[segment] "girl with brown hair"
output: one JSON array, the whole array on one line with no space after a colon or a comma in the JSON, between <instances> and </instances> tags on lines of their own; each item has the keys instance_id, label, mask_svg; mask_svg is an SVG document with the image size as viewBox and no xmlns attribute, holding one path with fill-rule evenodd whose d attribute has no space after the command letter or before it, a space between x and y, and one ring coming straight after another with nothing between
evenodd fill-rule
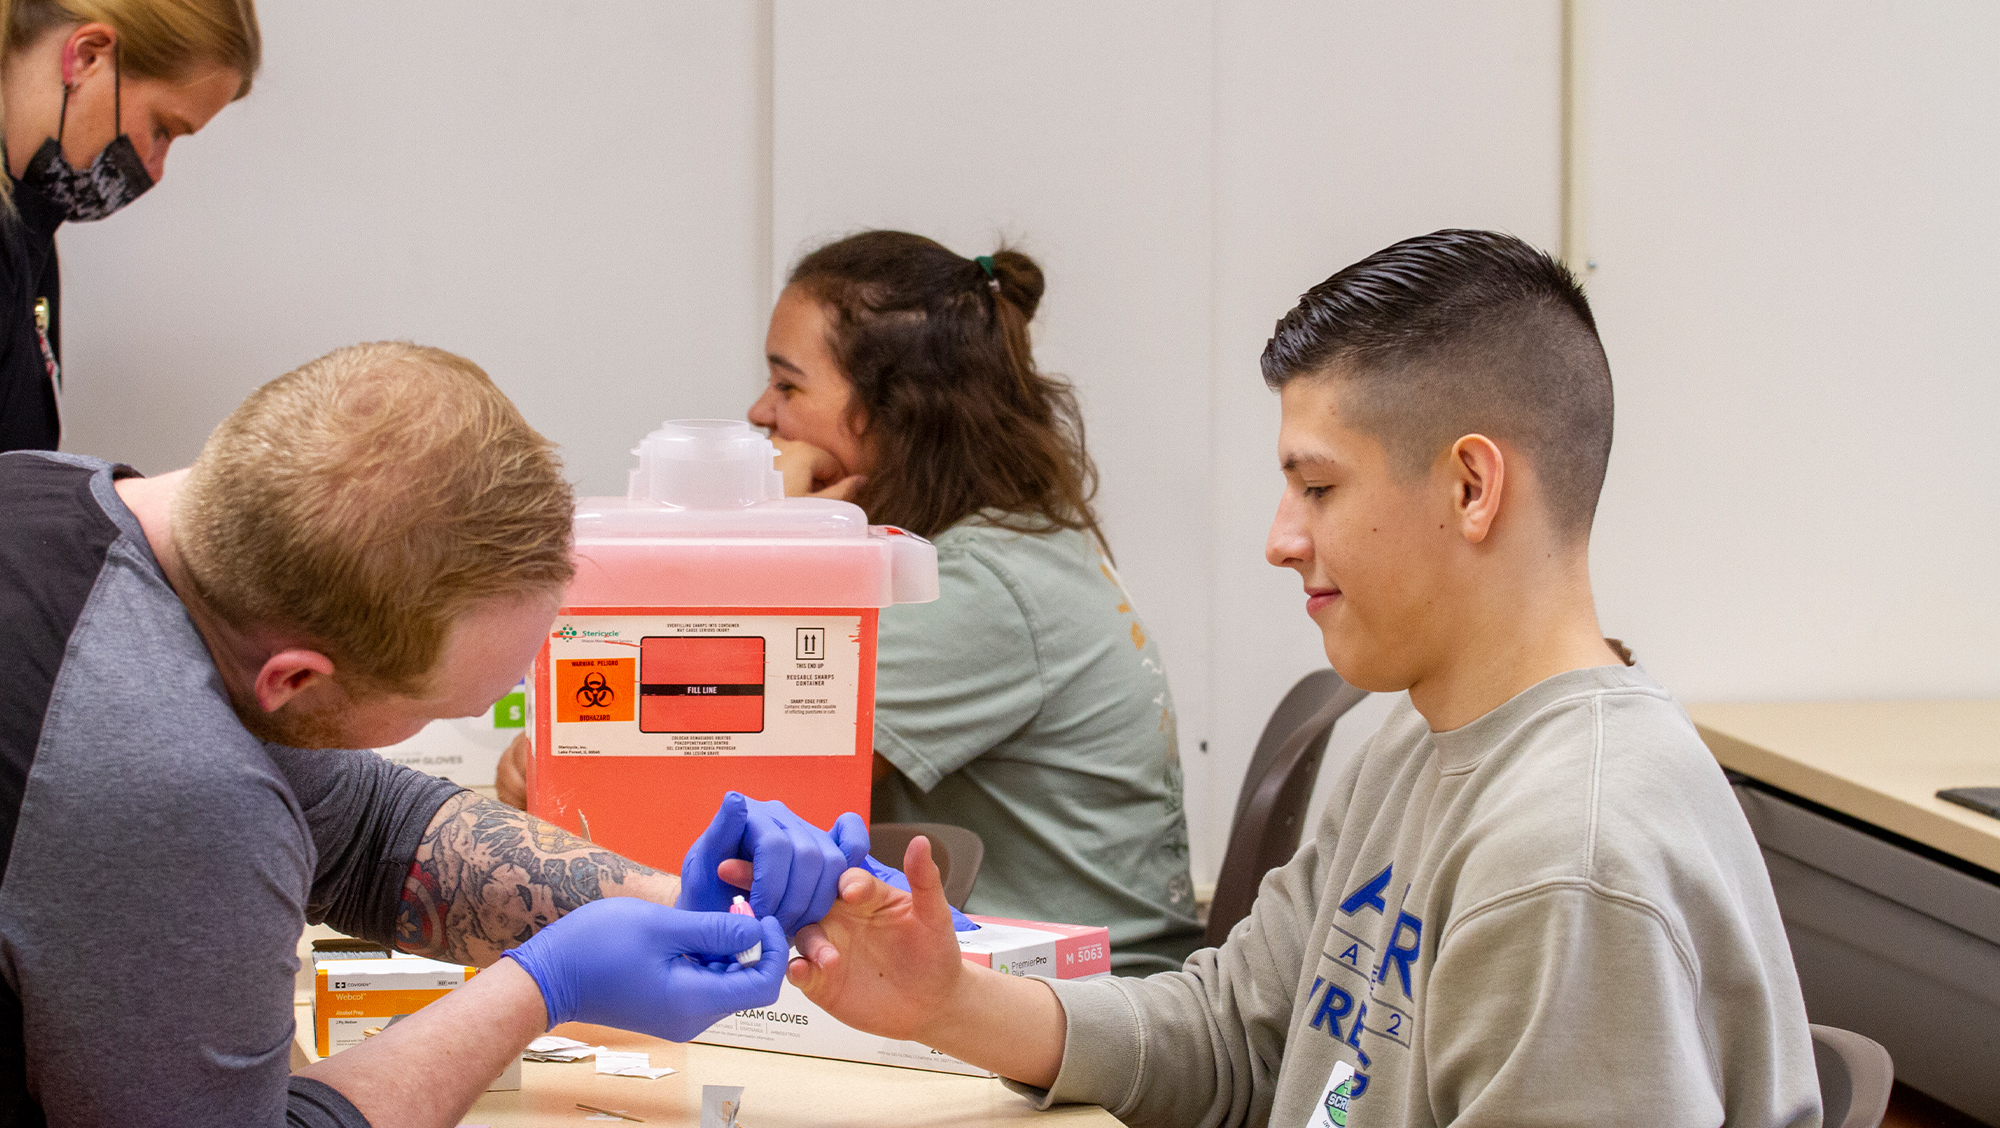
<instances>
[{"instance_id":1,"label":"girl with brown hair","mask_svg":"<svg viewBox=\"0 0 2000 1128\"><path fill-rule=\"evenodd\" d=\"M840 497L859 503L876 523L897 525L936 541L941 599L883 609L878 643L875 820L948 822L980 833L987 855L966 909L979 914L1110 926L1115 970L1139 974L1175 966L1198 944L1172 702L1159 655L1118 578L1091 502L1096 477L1071 386L1035 368L1028 328L1045 286L1035 261L1013 249L965 259L926 237L870 230L817 249L796 265L773 313L767 343L770 382L748 417L771 431L790 493Z\"/></svg>"}]
</instances>

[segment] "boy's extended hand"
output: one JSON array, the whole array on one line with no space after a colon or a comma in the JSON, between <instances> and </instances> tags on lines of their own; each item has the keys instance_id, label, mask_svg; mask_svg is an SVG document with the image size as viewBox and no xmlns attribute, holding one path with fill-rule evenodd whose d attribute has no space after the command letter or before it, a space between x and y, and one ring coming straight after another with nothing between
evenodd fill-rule
<instances>
[{"instance_id":1,"label":"boy's extended hand","mask_svg":"<svg viewBox=\"0 0 2000 1128\"><path fill-rule=\"evenodd\" d=\"M1007 976L963 961L929 840L920 836L911 840L903 862L911 890L897 890L856 867L842 873L837 901L823 919L796 934L799 957L792 960L787 974L813 1001L850 1026L880 1036L917 1041L981 1067L1042 1088L1052 1085L1061 1063L1067 1023L1053 991L1036 979Z\"/></svg>"},{"instance_id":2,"label":"boy's extended hand","mask_svg":"<svg viewBox=\"0 0 2000 1128\"><path fill-rule=\"evenodd\" d=\"M950 1007L968 966L961 957L941 879L926 838L912 839L904 860L911 891L898 890L857 867L841 875L837 902L818 923L802 929L795 937L800 956L790 961L789 978L815 1002L848 1025L879 1036L925 1042L931 1024Z\"/></svg>"}]
</instances>

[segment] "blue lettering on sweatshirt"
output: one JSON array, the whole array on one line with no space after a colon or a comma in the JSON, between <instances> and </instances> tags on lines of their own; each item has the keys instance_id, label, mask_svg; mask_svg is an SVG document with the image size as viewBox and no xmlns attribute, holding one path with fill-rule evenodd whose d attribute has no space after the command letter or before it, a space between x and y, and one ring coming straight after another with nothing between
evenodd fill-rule
<instances>
[{"instance_id":1,"label":"blue lettering on sweatshirt","mask_svg":"<svg viewBox=\"0 0 2000 1128\"><path fill-rule=\"evenodd\" d=\"M1338 909L1342 914L1352 915L1364 907L1372 907L1379 913L1386 914L1386 903L1382 894L1391 881L1393 865L1387 867L1364 885L1347 896Z\"/></svg>"}]
</instances>

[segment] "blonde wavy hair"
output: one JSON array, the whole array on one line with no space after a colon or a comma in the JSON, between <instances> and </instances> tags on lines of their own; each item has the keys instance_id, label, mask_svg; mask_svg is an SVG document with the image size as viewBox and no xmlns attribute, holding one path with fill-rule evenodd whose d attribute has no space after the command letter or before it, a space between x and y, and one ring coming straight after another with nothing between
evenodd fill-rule
<instances>
[{"instance_id":1,"label":"blonde wavy hair","mask_svg":"<svg viewBox=\"0 0 2000 1128\"><path fill-rule=\"evenodd\" d=\"M233 624L297 631L335 662L336 679L356 698L423 692L456 618L492 598L558 594L570 579L573 497L553 445L533 429L477 365L449 352L402 342L380 342L339 349L259 388L212 432L174 503L172 536L199 598Z\"/></svg>"},{"instance_id":2,"label":"blonde wavy hair","mask_svg":"<svg viewBox=\"0 0 2000 1128\"><path fill-rule=\"evenodd\" d=\"M18 50L34 43L53 30L93 22L106 24L116 32L120 72L143 78L179 80L203 65L222 65L241 76L235 99L246 97L261 63L261 35L253 0L0 0L0 67ZM13 212L11 177L0 176L0 211ZM0 123L5 121L5 104L0 101Z\"/></svg>"},{"instance_id":3,"label":"blonde wavy hair","mask_svg":"<svg viewBox=\"0 0 2000 1128\"><path fill-rule=\"evenodd\" d=\"M219 64L241 75L237 98L247 95L261 63L261 36L253 0L0 0L0 59L36 41L53 28L96 22L110 26L117 34L120 67L128 73L145 78L179 79L201 65Z\"/></svg>"}]
</instances>

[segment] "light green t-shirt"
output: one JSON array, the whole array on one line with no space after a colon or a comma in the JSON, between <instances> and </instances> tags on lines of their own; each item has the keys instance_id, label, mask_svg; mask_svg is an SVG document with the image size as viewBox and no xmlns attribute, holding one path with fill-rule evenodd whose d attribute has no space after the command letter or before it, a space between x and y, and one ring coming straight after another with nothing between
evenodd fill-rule
<instances>
[{"instance_id":1,"label":"light green t-shirt","mask_svg":"<svg viewBox=\"0 0 2000 1128\"><path fill-rule=\"evenodd\" d=\"M934 603L885 607L879 622L875 749L900 770L875 786L872 815L879 821L932 821L967 827L981 835L987 853L966 910L977 914L1109 926L1115 971L1139 974L1175 967L1200 944L1191 879L1174 711L1160 656L1109 562L1089 535L1072 529L1030 534L996 528L973 517L936 537L941 595Z\"/></svg>"}]
</instances>

